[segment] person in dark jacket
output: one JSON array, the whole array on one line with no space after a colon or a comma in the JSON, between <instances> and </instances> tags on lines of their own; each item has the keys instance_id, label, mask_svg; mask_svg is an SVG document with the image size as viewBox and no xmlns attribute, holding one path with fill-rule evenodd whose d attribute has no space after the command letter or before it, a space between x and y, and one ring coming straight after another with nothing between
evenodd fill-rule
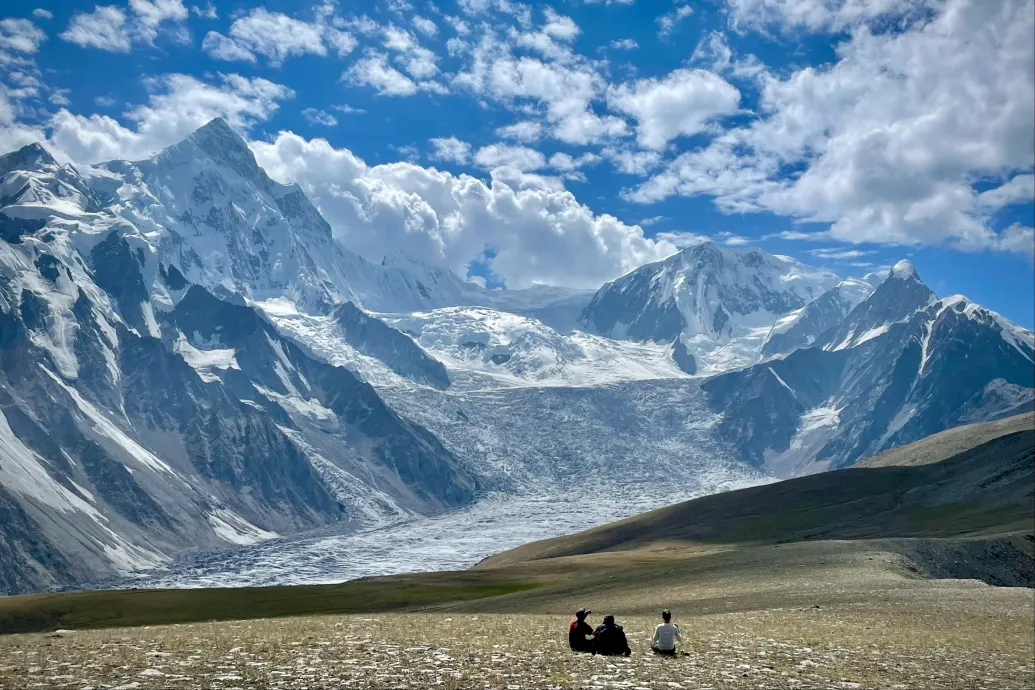
<instances>
[{"instance_id":1,"label":"person in dark jacket","mask_svg":"<svg viewBox=\"0 0 1035 690\"><path fill-rule=\"evenodd\" d=\"M594 651L593 630L591 626L586 622L586 618L591 614L590 610L580 608L575 613L575 618L571 621L568 632L569 640L569 645L572 651L577 652L585 652L590 653Z\"/></svg>"},{"instance_id":2,"label":"person in dark jacket","mask_svg":"<svg viewBox=\"0 0 1035 690\"><path fill-rule=\"evenodd\" d=\"M603 618L603 623L594 631L594 653L609 656L616 656L621 655L630 656L631 652L622 626L617 625L613 615L608 615Z\"/></svg>"}]
</instances>

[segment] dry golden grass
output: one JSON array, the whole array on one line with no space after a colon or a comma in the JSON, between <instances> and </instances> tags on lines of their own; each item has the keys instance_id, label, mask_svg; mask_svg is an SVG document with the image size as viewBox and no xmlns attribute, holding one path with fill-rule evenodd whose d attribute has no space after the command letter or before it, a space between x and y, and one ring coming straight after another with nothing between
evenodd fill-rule
<instances>
[{"instance_id":1,"label":"dry golden grass","mask_svg":"<svg viewBox=\"0 0 1035 690\"><path fill-rule=\"evenodd\" d=\"M670 592L685 603L676 611L689 655L673 659L651 655L646 640L655 622L652 617L619 615L634 651L632 658L620 659L571 654L566 647L567 615L462 613L458 612L304 617L9 636L0 638L0 688L72 688L95 687L153 688L326 688L734 688L745 687L828 688L1031 688L1035 677L1035 594L1031 589L993 587L970 581L931 581L892 576L864 590L849 581L841 584L849 604L787 606L787 599L774 590L769 608L699 615L680 592ZM638 608L646 597L657 603L664 589L632 586L628 598L613 593L602 602L620 613L623 607ZM596 620L606 610L589 596Z\"/></svg>"}]
</instances>

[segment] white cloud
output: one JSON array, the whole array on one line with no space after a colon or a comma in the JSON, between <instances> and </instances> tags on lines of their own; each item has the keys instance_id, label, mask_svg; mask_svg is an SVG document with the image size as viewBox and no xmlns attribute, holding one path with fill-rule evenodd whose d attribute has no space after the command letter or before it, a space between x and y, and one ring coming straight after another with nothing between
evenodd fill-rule
<instances>
[{"instance_id":1,"label":"white cloud","mask_svg":"<svg viewBox=\"0 0 1035 690\"><path fill-rule=\"evenodd\" d=\"M430 50L421 46L413 34L394 25L390 25L384 28L384 47L396 53L396 60L411 77L420 80L427 79L437 74L439 70L437 65L438 57Z\"/></svg>"},{"instance_id":2,"label":"white cloud","mask_svg":"<svg viewBox=\"0 0 1035 690\"><path fill-rule=\"evenodd\" d=\"M656 216L646 217L637 222L640 225L646 227L656 224L666 219L666 216L657 215Z\"/></svg>"},{"instance_id":3,"label":"white cloud","mask_svg":"<svg viewBox=\"0 0 1035 690\"><path fill-rule=\"evenodd\" d=\"M588 181L585 175L581 170L582 168L592 166L598 163L602 158L594 153L588 152L576 157L564 152L559 152L554 154L549 158L548 166L559 173L563 179L584 182Z\"/></svg>"},{"instance_id":4,"label":"white cloud","mask_svg":"<svg viewBox=\"0 0 1035 690\"><path fill-rule=\"evenodd\" d=\"M627 148L605 147L602 151L603 156L612 163L616 170L624 174L644 176L657 167L663 161L660 152L648 150L634 150Z\"/></svg>"},{"instance_id":5,"label":"white cloud","mask_svg":"<svg viewBox=\"0 0 1035 690\"><path fill-rule=\"evenodd\" d=\"M71 103L67 96L72 91L66 88L64 89L54 89L51 93L48 100L53 104L59 106L67 106Z\"/></svg>"},{"instance_id":6,"label":"white cloud","mask_svg":"<svg viewBox=\"0 0 1035 690\"><path fill-rule=\"evenodd\" d=\"M948 244L963 248L1018 246L1022 231L997 235L989 209L1029 192L1026 178L986 197L974 191L974 180L1000 179L1031 172L1035 157L1035 5L1025 0L947 0L943 9L928 20L877 33L860 26L838 48L838 60L829 66L804 68L783 76L760 73L760 116L749 125L729 130L705 148L683 154L627 197L649 202L673 195L713 195L720 209L732 212L769 211L813 222L830 224L829 237L843 241L912 244ZM792 178L784 173L792 165L803 171Z\"/></svg>"},{"instance_id":7,"label":"white cloud","mask_svg":"<svg viewBox=\"0 0 1035 690\"><path fill-rule=\"evenodd\" d=\"M840 261L863 258L878 253L874 250L866 250L835 248L818 248L807 251L809 254L821 259Z\"/></svg>"},{"instance_id":8,"label":"white cloud","mask_svg":"<svg viewBox=\"0 0 1035 690\"><path fill-rule=\"evenodd\" d=\"M463 165L467 163L470 159L471 145L453 136L447 138L433 138L429 140L435 150L429 156L434 160L442 160Z\"/></svg>"},{"instance_id":9,"label":"white cloud","mask_svg":"<svg viewBox=\"0 0 1035 690\"><path fill-rule=\"evenodd\" d=\"M134 43L152 44L163 29L163 24L172 23L172 28L167 30L178 43L188 43L190 39L183 24L189 14L181 0L129 0L128 11L114 5L106 6L96 6L91 13L75 13L66 31L59 35L63 40L85 47L91 47L111 52L129 52Z\"/></svg>"},{"instance_id":10,"label":"white cloud","mask_svg":"<svg viewBox=\"0 0 1035 690\"><path fill-rule=\"evenodd\" d=\"M182 22L188 18L187 8L182 4L182 0L129 0L129 6L136 16L135 30L137 39L151 44L157 38L160 26L165 22Z\"/></svg>"},{"instance_id":11,"label":"white cloud","mask_svg":"<svg viewBox=\"0 0 1035 690\"><path fill-rule=\"evenodd\" d=\"M129 52L133 42L126 28L127 14L116 6L98 6L89 14L81 13L74 16L67 29L59 36L64 40L85 47L92 47L112 52Z\"/></svg>"},{"instance_id":12,"label":"white cloud","mask_svg":"<svg viewBox=\"0 0 1035 690\"><path fill-rule=\"evenodd\" d=\"M502 144L492 144L480 148L474 155L474 161L480 168L491 169L499 167L510 167L523 172L535 171L546 166L546 160L544 155L538 151L527 147Z\"/></svg>"},{"instance_id":13,"label":"white cloud","mask_svg":"<svg viewBox=\"0 0 1035 690\"><path fill-rule=\"evenodd\" d=\"M213 59L225 61L242 61L255 62L256 58L254 54L233 40L217 32L211 31L205 37L202 43L202 49Z\"/></svg>"},{"instance_id":14,"label":"white cloud","mask_svg":"<svg viewBox=\"0 0 1035 690\"><path fill-rule=\"evenodd\" d=\"M325 37L329 45L335 49L339 57L344 57L351 53L358 45L356 38L349 32L339 30L332 27L327 27L324 29Z\"/></svg>"},{"instance_id":15,"label":"white cloud","mask_svg":"<svg viewBox=\"0 0 1035 690\"><path fill-rule=\"evenodd\" d=\"M1023 226L1018 223L1014 223L1002 232L997 238L994 248L1001 250L1025 255L1029 258L1035 257L1035 229Z\"/></svg>"},{"instance_id":16,"label":"white cloud","mask_svg":"<svg viewBox=\"0 0 1035 690\"><path fill-rule=\"evenodd\" d=\"M1019 174L1000 186L980 193L977 200L979 204L991 210L995 210L1011 204L1035 200L1035 176L1028 174Z\"/></svg>"},{"instance_id":17,"label":"white cloud","mask_svg":"<svg viewBox=\"0 0 1035 690\"><path fill-rule=\"evenodd\" d=\"M140 159L178 141L205 123L218 116L224 117L233 127L245 132L257 123L266 120L280 106L278 102L295 96L291 89L261 78L247 78L235 74L221 75L219 83L212 84L188 75L173 74L149 80L148 86L151 93L148 104L135 107L124 114L132 128L111 117L97 114L87 116L71 113L63 108L47 123L51 129L47 144L55 156L78 163L91 163L113 159Z\"/></svg>"},{"instance_id":18,"label":"white cloud","mask_svg":"<svg viewBox=\"0 0 1035 690\"><path fill-rule=\"evenodd\" d=\"M305 22L277 12L270 12L260 7L252 10L249 14L234 21L229 30L229 37L241 47L252 53L266 56L273 65L279 65L289 57L311 54L322 56L326 55L327 51L323 38L323 28L317 24Z\"/></svg>"},{"instance_id":19,"label":"white cloud","mask_svg":"<svg viewBox=\"0 0 1035 690\"><path fill-rule=\"evenodd\" d=\"M638 48L639 44L634 39L628 38L611 41L608 45L613 49L622 50L633 50Z\"/></svg>"},{"instance_id":20,"label":"white cloud","mask_svg":"<svg viewBox=\"0 0 1035 690\"><path fill-rule=\"evenodd\" d=\"M350 105L346 104L333 106L333 109L344 114L350 115L353 114L364 114L366 111L363 109L354 107Z\"/></svg>"},{"instance_id":21,"label":"white cloud","mask_svg":"<svg viewBox=\"0 0 1035 690\"><path fill-rule=\"evenodd\" d=\"M548 6L544 11L545 23L542 29L543 33L555 39L567 42L573 41L582 31L570 17L561 15Z\"/></svg>"},{"instance_id":22,"label":"white cloud","mask_svg":"<svg viewBox=\"0 0 1035 690\"><path fill-rule=\"evenodd\" d=\"M608 93L608 103L612 109L628 114L637 120L637 134L640 145L650 149L662 150L670 140L683 135L691 135L701 132L719 117L737 113L740 99L739 91L715 73L697 69L677 69L662 79L651 78L611 88Z\"/></svg>"},{"instance_id":23,"label":"white cloud","mask_svg":"<svg viewBox=\"0 0 1035 690\"><path fill-rule=\"evenodd\" d=\"M41 8L38 8L33 10L32 14L35 18L48 20L53 18L54 15L49 11Z\"/></svg>"},{"instance_id":24,"label":"white cloud","mask_svg":"<svg viewBox=\"0 0 1035 690\"><path fill-rule=\"evenodd\" d=\"M493 171L488 182L402 162L371 167L347 149L336 149L322 139L308 140L283 132L272 143L253 142L258 160L276 180L298 183L316 204L346 246L375 261L403 245L416 257L448 267L464 276L471 261L483 259L487 248L497 255L485 266L512 287L526 287L535 282L593 288L644 263L661 259L677 250L673 242L645 238L640 227L627 225L609 215L596 215L569 192L543 178L504 168Z\"/></svg>"},{"instance_id":25,"label":"white cloud","mask_svg":"<svg viewBox=\"0 0 1035 690\"><path fill-rule=\"evenodd\" d=\"M656 233L655 239L662 242L666 242L680 249L712 241L712 238L706 235L684 231L668 231Z\"/></svg>"},{"instance_id":26,"label":"white cloud","mask_svg":"<svg viewBox=\"0 0 1035 690\"><path fill-rule=\"evenodd\" d=\"M431 37L437 35L439 29L433 20L418 15L414 15L411 21L416 29L425 35Z\"/></svg>"},{"instance_id":27,"label":"white cloud","mask_svg":"<svg viewBox=\"0 0 1035 690\"><path fill-rule=\"evenodd\" d=\"M522 121L509 125L500 127L495 130L496 134L501 138L519 141L525 143L537 142L542 137L542 126L539 122L533 121Z\"/></svg>"},{"instance_id":28,"label":"white cloud","mask_svg":"<svg viewBox=\"0 0 1035 690\"><path fill-rule=\"evenodd\" d=\"M680 22L693 14L693 8L689 5L683 5L677 7L671 12L658 17L656 21L659 27L658 34L663 39L668 38L674 31Z\"/></svg>"},{"instance_id":29,"label":"white cloud","mask_svg":"<svg viewBox=\"0 0 1035 690\"><path fill-rule=\"evenodd\" d=\"M416 83L390 65L386 55L373 53L358 61L343 74L343 78L349 83L354 85L369 86L375 89L379 95L392 96L409 96L415 94L418 88Z\"/></svg>"},{"instance_id":30,"label":"white cloud","mask_svg":"<svg viewBox=\"0 0 1035 690\"><path fill-rule=\"evenodd\" d=\"M740 235L726 231L716 233L715 238L728 246L738 247L750 244L752 240Z\"/></svg>"},{"instance_id":31,"label":"white cloud","mask_svg":"<svg viewBox=\"0 0 1035 690\"><path fill-rule=\"evenodd\" d=\"M319 109L309 107L303 110L301 114L311 125L332 127L337 126L338 122L336 118L331 114Z\"/></svg>"},{"instance_id":32,"label":"white cloud","mask_svg":"<svg viewBox=\"0 0 1035 690\"><path fill-rule=\"evenodd\" d=\"M567 143L585 145L598 142L624 134L626 130L625 120L611 116L600 116L592 110L592 103L601 96L606 83L600 75L588 66L550 63L531 57L515 58L509 55L494 53L492 38L488 37L490 45L485 46L485 38L479 45L470 71L457 77L458 84L470 88L477 94L489 95L502 102L519 104L530 101L544 106L546 119L552 125L551 136Z\"/></svg>"},{"instance_id":33,"label":"white cloud","mask_svg":"<svg viewBox=\"0 0 1035 690\"><path fill-rule=\"evenodd\" d=\"M0 51L13 51L24 54L33 54L37 52L42 42L46 41L46 34L27 19L6 18L0 21Z\"/></svg>"},{"instance_id":34,"label":"white cloud","mask_svg":"<svg viewBox=\"0 0 1035 690\"><path fill-rule=\"evenodd\" d=\"M204 8L196 5L191 7L191 12L200 18L205 19L214 20L219 18L218 12L213 4L209 3Z\"/></svg>"},{"instance_id":35,"label":"white cloud","mask_svg":"<svg viewBox=\"0 0 1035 690\"><path fill-rule=\"evenodd\" d=\"M922 16L928 11L938 7L940 0L726 0L730 23L738 30L756 30L765 32L774 29L784 31L802 29L813 32L824 31L841 31L850 26L875 20L901 20L905 18Z\"/></svg>"},{"instance_id":36,"label":"white cloud","mask_svg":"<svg viewBox=\"0 0 1035 690\"><path fill-rule=\"evenodd\" d=\"M732 53L724 33L717 31L710 31L699 42L691 57L690 64L700 64L713 71L718 72L724 71L731 65Z\"/></svg>"}]
</instances>

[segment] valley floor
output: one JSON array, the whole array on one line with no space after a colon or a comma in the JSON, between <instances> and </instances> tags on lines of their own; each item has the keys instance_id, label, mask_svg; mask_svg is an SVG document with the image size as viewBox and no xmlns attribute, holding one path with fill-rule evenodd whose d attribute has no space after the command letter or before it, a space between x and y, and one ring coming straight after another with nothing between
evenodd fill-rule
<instances>
[{"instance_id":1,"label":"valley floor","mask_svg":"<svg viewBox=\"0 0 1035 690\"><path fill-rule=\"evenodd\" d=\"M1035 678L1035 591L1027 587L993 587L977 580L923 579L901 555L903 542L817 542L763 548L666 549L562 559L505 568L372 580L331 588L281 588L237 591L270 599L298 592L327 602L351 590L371 608L391 606L371 600L379 593L396 591L425 610L405 613L359 613L0 636L0 688L354 687L529 688L1030 688ZM569 653L565 634L571 610L582 604L594 608L593 621L612 611L625 626L634 654L628 659L610 659ZM646 644L657 608L671 606L685 634L687 655L673 659L653 657ZM156 600L166 594L142 592L62 594L70 610L86 611L86 601L123 597L122 605L103 604L107 617L115 610L127 622L139 609L132 601ZM452 580L478 599L419 602L418 582L433 586ZM204 589L168 593L181 603L207 595ZM11 605L53 606L45 596L5 602ZM476 586L500 588L501 596L478 595ZM105 620L83 621L85 626L105 626Z\"/></svg>"},{"instance_id":2,"label":"valley floor","mask_svg":"<svg viewBox=\"0 0 1035 690\"><path fill-rule=\"evenodd\" d=\"M566 615L416 614L314 617L77 632L54 636L25 635L0 638L0 688L76 688L100 686L132 688L247 687L640 688L760 687L817 688L1031 688L1034 671L1030 590L994 590L967 582L950 582L937 587L938 604L787 608L681 618L689 655L672 659L651 655L646 640L655 620L640 616L622 619L635 652L627 660L572 654L565 645Z\"/></svg>"}]
</instances>

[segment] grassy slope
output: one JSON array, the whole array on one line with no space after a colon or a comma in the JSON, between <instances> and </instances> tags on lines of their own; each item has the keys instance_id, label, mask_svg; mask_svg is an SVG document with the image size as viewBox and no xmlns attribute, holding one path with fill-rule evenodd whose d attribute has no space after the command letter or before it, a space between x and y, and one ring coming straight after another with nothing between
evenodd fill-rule
<instances>
[{"instance_id":1,"label":"grassy slope","mask_svg":"<svg viewBox=\"0 0 1035 690\"><path fill-rule=\"evenodd\" d=\"M1035 432L1013 431L939 462L918 465L855 468L807 476L772 484L712 495L660 509L579 533L525 545L483 561L477 568L490 568L527 561L609 551L626 551L665 541L686 544L761 544L820 539L870 539L896 537L954 537L1030 531L1035 527L1035 467Z\"/></svg>"},{"instance_id":2,"label":"grassy slope","mask_svg":"<svg viewBox=\"0 0 1035 690\"><path fill-rule=\"evenodd\" d=\"M249 588L224 590L102 591L0 598L0 633L69 628L92 628L320 614L427 610L545 612L566 611L590 597L618 614L652 612L660 600L674 606L680 603L700 614L853 601L887 600L886 583L902 588L902 574L910 571L940 577L974 578L997 584L1029 584L1033 552L1031 533L1035 521L1032 432L1014 431L941 462L918 466L851 469L701 498L574 535L523 546L490 559L471 570L363 579L338 585Z\"/></svg>"},{"instance_id":3,"label":"grassy slope","mask_svg":"<svg viewBox=\"0 0 1035 690\"><path fill-rule=\"evenodd\" d=\"M1035 413L1026 413L996 421L968 425L952 428L908 445L893 449L860 461L853 467L911 466L938 462L1010 433L1021 432L1035 433Z\"/></svg>"}]
</instances>

